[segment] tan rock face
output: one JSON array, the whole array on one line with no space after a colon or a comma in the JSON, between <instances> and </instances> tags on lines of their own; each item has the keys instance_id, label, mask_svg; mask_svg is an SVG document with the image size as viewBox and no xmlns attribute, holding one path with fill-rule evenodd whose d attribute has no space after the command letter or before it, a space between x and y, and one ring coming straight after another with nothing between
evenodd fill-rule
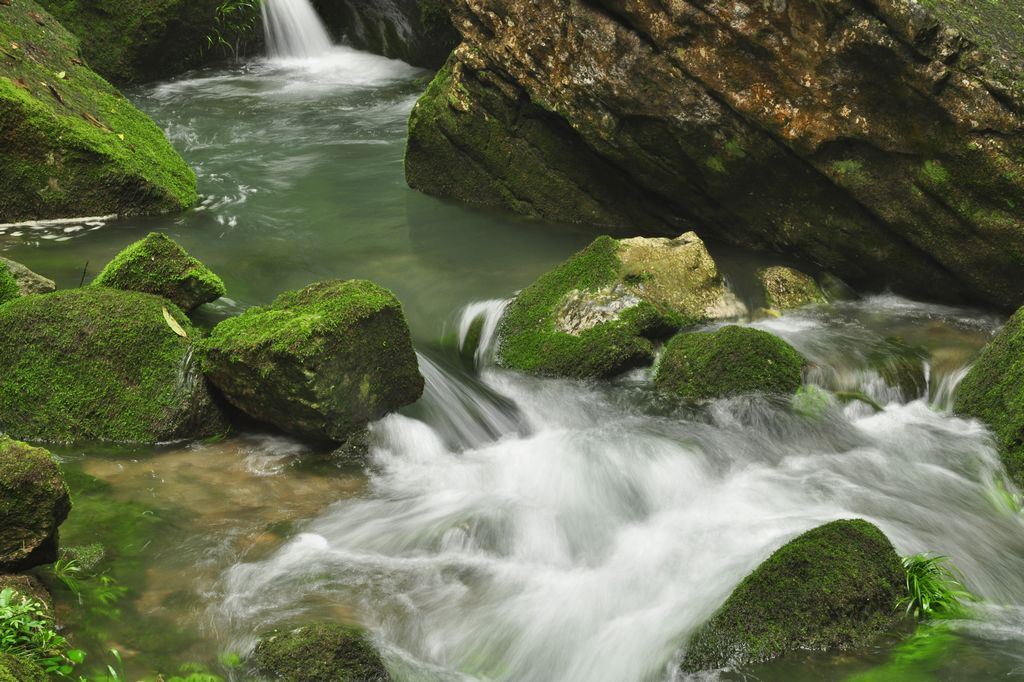
<instances>
[{"instance_id":1,"label":"tan rock face","mask_svg":"<svg viewBox=\"0 0 1024 682\"><path fill-rule=\"evenodd\" d=\"M1024 0L872 0L672 1L632 0L454 0L452 17L464 41L414 112L407 163L410 184L425 191L548 218L674 234L689 225L746 247L792 250L852 282L954 300L980 300L1008 308L1024 303L1024 280L1015 275L1024 263L1024 103L1019 79L1024 41Z\"/></svg>"},{"instance_id":2,"label":"tan rock face","mask_svg":"<svg viewBox=\"0 0 1024 682\"><path fill-rule=\"evenodd\" d=\"M766 305L775 310L784 310L797 308L808 305L826 303L827 299L821 289L812 277L795 269L783 266L772 266L758 271L756 275L762 286L765 296Z\"/></svg>"}]
</instances>

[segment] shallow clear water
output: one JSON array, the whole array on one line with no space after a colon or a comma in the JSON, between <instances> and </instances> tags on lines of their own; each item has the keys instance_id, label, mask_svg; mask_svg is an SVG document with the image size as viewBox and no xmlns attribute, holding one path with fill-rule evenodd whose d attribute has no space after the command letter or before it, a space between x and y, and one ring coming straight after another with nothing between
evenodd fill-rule
<instances>
[{"instance_id":1,"label":"shallow clear water","mask_svg":"<svg viewBox=\"0 0 1024 682\"><path fill-rule=\"evenodd\" d=\"M219 663L222 653L246 653L258 631L315 617L348 620L368 626L400 680L668 681L688 635L716 609L742 577L787 539L827 520L857 516L878 523L902 554L928 551L950 555L985 602L974 620L956 622L937 635L841 656L804 656L725 676L729 679L983 679L1024 674L1024 519L1006 504L1002 470L982 428L947 414L949 395L964 367L1002 321L988 314L879 296L753 323L787 338L816 364L809 377L831 388L861 390L886 407L878 414L862 403L833 404L815 417L799 417L785 404L752 398L716 402L701 410L682 410L654 396L644 370L604 386L528 378L493 367L487 342L476 354L459 348L472 319L483 314L487 340L506 297L592 239L583 231L454 207L407 190L400 171L406 118L426 75L405 65L340 48L316 62L262 62L202 73L130 94L163 125L199 175L203 206L179 217L0 228L4 253L71 287L93 275L118 250L151 229L166 230L226 279L230 297L200 314L208 323L320 278L366 277L394 289L406 307L428 385L423 401L372 426L373 453L368 468L336 465L289 438L246 432L222 442L167 448L72 448L62 451L80 493L63 535L66 546L103 542L107 553L80 597L57 590L72 633L98 663L110 647L122 651L132 674L167 672L190 660L242 680L250 674ZM870 367L870 350L894 334L926 350L926 386L905 396ZM723 264L734 269L748 266L745 258Z\"/></svg>"}]
</instances>

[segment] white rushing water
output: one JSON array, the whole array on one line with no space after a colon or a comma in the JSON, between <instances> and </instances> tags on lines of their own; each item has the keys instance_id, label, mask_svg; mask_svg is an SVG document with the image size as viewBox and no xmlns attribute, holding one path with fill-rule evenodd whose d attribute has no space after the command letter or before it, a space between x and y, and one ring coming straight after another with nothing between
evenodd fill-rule
<instances>
[{"instance_id":1,"label":"white rushing water","mask_svg":"<svg viewBox=\"0 0 1024 682\"><path fill-rule=\"evenodd\" d=\"M904 398L865 371L860 375L887 407L879 413L834 403L814 418L793 413L787 404L754 397L717 401L698 413L664 407L641 372L609 385L536 379L497 369L487 361L501 300L467 306L459 325L463 346L476 318L484 316L478 383L459 378L423 357L428 386L420 419L395 414L374 425L371 488L366 497L338 501L266 560L235 565L224 574L215 617L242 648L252 644L251 634L308 613L312 604L336 603L371 629L404 679L467 679L551 682L669 681L688 636L716 610L742 578L789 538L831 519L861 517L880 525L902 554L926 551L950 555L991 612L976 625L1024 651L1024 629L1018 624L1024 597L1024 521L999 501L1005 475L985 431L975 423L955 418L924 396ZM858 317L899 317L902 299L880 298L836 312L806 312L763 323L819 363L872 340ZM957 328L991 329L996 321L918 305L912 312ZM931 392L944 401L960 369L937 378ZM857 353L852 366L834 366L828 376L857 377Z\"/></svg>"},{"instance_id":2,"label":"white rushing water","mask_svg":"<svg viewBox=\"0 0 1024 682\"><path fill-rule=\"evenodd\" d=\"M269 56L273 59L309 59L323 57L331 51L332 44L326 29L309 0L264 0L261 4Z\"/></svg>"}]
</instances>

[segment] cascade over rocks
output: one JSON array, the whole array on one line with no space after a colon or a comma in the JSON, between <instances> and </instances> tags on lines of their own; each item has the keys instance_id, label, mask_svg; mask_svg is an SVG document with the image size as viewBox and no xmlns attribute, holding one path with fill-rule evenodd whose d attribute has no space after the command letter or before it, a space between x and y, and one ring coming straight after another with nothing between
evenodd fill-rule
<instances>
[{"instance_id":1,"label":"cascade over rocks","mask_svg":"<svg viewBox=\"0 0 1024 682\"><path fill-rule=\"evenodd\" d=\"M746 314L746 307L729 291L703 242L692 231L675 239L637 238L618 240L603 236L522 291L508 307L499 326L500 343L499 360L504 366L537 374L578 378L607 377L654 360L653 339L670 335L682 326L710 320L735 318Z\"/></svg>"},{"instance_id":2,"label":"cascade over rocks","mask_svg":"<svg viewBox=\"0 0 1024 682\"><path fill-rule=\"evenodd\" d=\"M113 214L131 215L165 213L184 210L197 202L196 176L170 144L160 128L103 79L93 72L79 56L77 40L32 0L11 0L0 7L0 107L0 222Z\"/></svg>"},{"instance_id":3,"label":"cascade over rocks","mask_svg":"<svg viewBox=\"0 0 1024 682\"><path fill-rule=\"evenodd\" d=\"M0 435L0 520L0 572L26 570L35 566L54 562L57 558L57 540L58 526L66 519L71 507L70 497L62 475L51 453ZM11 579L0 579L0 588L10 586Z\"/></svg>"},{"instance_id":4,"label":"cascade over rocks","mask_svg":"<svg viewBox=\"0 0 1024 682\"><path fill-rule=\"evenodd\" d=\"M130 245L120 252L101 272L94 281L92 285L153 294L164 297L186 311L191 311L203 303L212 302L226 293L223 281L203 264L189 254L171 238L161 233L150 233L147 237Z\"/></svg>"},{"instance_id":5,"label":"cascade over rocks","mask_svg":"<svg viewBox=\"0 0 1024 682\"><path fill-rule=\"evenodd\" d=\"M904 573L900 560L887 537L876 526L862 519L834 521L806 532L780 548L741 582L717 613L691 639L681 666L684 673L764 662L796 650L842 650L865 646L878 636L896 627L903 614L895 606L904 593Z\"/></svg>"},{"instance_id":6,"label":"cascade over rocks","mask_svg":"<svg viewBox=\"0 0 1024 682\"><path fill-rule=\"evenodd\" d=\"M464 40L412 111L406 165L408 184L427 193L550 219L582 222L603 228L645 225L652 233L675 234L688 224L744 247L793 252L856 285L955 300L977 300L1008 309L1024 303L1024 208L1024 30L1020 30L1024 0L789 0L785 2L606 0L452 0L452 17Z\"/></svg>"},{"instance_id":7,"label":"cascade over rocks","mask_svg":"<svg viewBox=\"0 0 1024 682\"><path fill-rule=\"evenodd\" d=\"M283 682L388 682L392 679L365 631L358 627L329 623L320 623L303 626L290 631L274 633L257 643L254 655L256 665L262 671Z\"/></svg>"},{"instance_id":8,"label":"cascade over rocks","mask_svg":"<svg viewBox=\"0 0 1024 682\"><path fill-rule=\"evenodd\" d=\"M19 298L0 306L0 368L0 429L15 437L38 441L69 443L95 441L151 443L222 434L228 426L214 401L193 354L193 341L199 334L180 310L170 302L152 295L98 287L89 287ZM165 320L165 310L188 337L182 338Z\"/></svg>"},{"instance_id":9,"label":"cascade over rocks","mask_svg":"<svg viewBox=\"0 0 1024 682\"><path fill-rule=\"evenodd\" d=\"M253 309L220 323L203 343L203 367L212 383L243 413L294 434L319 440L344 441L368 423L419 399L425 388L401 305L390 291L362 280L331 280L281 294L270 306Z\"/></svg>"}]
</instances>

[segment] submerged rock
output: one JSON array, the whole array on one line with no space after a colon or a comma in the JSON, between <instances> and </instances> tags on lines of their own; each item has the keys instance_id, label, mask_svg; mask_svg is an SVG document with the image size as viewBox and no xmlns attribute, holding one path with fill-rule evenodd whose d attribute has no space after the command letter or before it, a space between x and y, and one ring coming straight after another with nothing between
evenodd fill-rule
<instances>
[{"instance_id":1,"label":"submerged rock","mask_svg":"<svg viewBox=\"0 0 1024 682\"><path fill-rule=\"evenodd\" d=\"M459 42L459 34L452 25L447 8L448 0L317 0L313 1L329 29L338 38L343 38L354 47L401 60L413 65L433 69L440 67Z\"/></svg>"},{"instance_id":2,"label":"submerged rock","mask_svg":"<svg viewBox=\"0 0 1024 682\"><path fill-rule=\"evenodd\" d=\"M56 285L54 281L36 273L23 265L7 258L0 257L0 266L6 266L7 271L13 276L20 294L25 295L49 293L56 290ZM7 300L1 293L0 302ZM0 282L0 289L5 286ZM0 272L0 279L4 278Z\"/></svg>"},{"instance_id":3,"label":"submerged rock","mask_svg":"<svg viewBox=\"0 0 1024 682\"><path fill-rule=\"evenodd\" d=\"M979 419L991 429L1002 460L1011 478L1024 488L1024 307L1012 317L998 334L983 350L957 389L954 402L954 411L961 415Z\"/></svg>"},{"instance_id":4,"label":"submerged rock","mask_svg":"<svg viewBox=\"0 0 1024 682\"><path fill-rule=\"evenodd\" d=\"M668 342L660 359L655 378L657 389L688 400L706 400L749 393L794 394L802 384L802 374L807 361L785 341L767 332L747 327L728 326L716 331L679 333Z\"/></svg>"},{"instance_id":5,"label":"submerged rock","mask_svg":"<svg viewBox=\"0 0 1024 682\"><path fill-rule=\"evenodd\" d=\"M57 559L57 542L58 526L66 519L71 507L69 493L53 456L46 450L0 436L0 520L0 572L24 570L38 565L52 563Z\"/></svg>"},{"instance_id":6,"label":"submerged rock","mask_svg":"<svg viewBox=\"0 0 1024 682\"><path fill-rule=\"evenodd\" d=\"M912 347L897 337L888 337L872 349L867 357L869 367L877 372L888 386L898 389L904 400L914 400L927 394L928 386L926 367L929 357L927 350L920 347Z\"/></svg>"},{"instance_id":7,"label":"submerged rock","mask_svg":"<svg viewBox=\"0 0 1024 682\"><path fill-rule=\"evenodd\" d=\"M419 399L424 386L401 305L391 292L365 280L334 280L312 284L303 289L282 294L270 306L253 309L219 324L204 344L204 371L232 404L255 419L275 425L285 431L310 438L344 441L369 422Z\"/></svg>"},{"instance_id":8,"label":"submerged rock","mask_svg":"<svg viewBox=\"0 0 1024 682\"><path fill-rule=\"evenodd\" d=\"M0 44L5 45L0 57L0 158L0 222L79 216L152 214L179 211L193 205L197 199L195 175L170 144L160 128L85 64L78 54L78 41L32 0L14 0L0 5Z\"/></svg>"},{"instance_id":9,"label":"submerged rock","mask_svg":"<svg viewBox=\"0 0 1024 682\"><path fill-rule=\"evenodd\" d=\"M19 298L0 307L0 375L0 427L12 436L32 440L69 443L95 440L149 443L215 435L226 431L224 417L215 404L193 354L192 340L198 336L186 317L172 304L153 295L94 287ZM164 318L166 312L189 338L181 337Z\"/></svg>"},{"instance_id":10,"label":"submerged rock","mask_svg":"<svg viewBox=\"0 0 1024 682\"><path fill-rule=\"evenodd\" d=\"M827 298L818 285L812 277L795 269L783 266L773 266L758 270L756 274L765 295L765 301L769 308L782 311L810 305L827 303Z\"/></svg>"},{"instance_id":11,"label":"submerged rock","mask_svg":"<svg viewBox=\"0 0 1024 682\"><path fill-rule=\"evenodd\" d=\"M654 238L614 239L603 236L522 291L507 309L499 327L500 344L499 359L504 366L537 374L579 378L606 377L652 361L654 352L651 339L666 336L686 324L742 316L747 310L728 289L702 242L692 231L674 239Z\"/></svg>"},{"instance_id":12,"label":"submerged rock","mask_svg":"<svg viewBox=\"0 0 1024 682\"><path fill-rule=\"evenodd\" d=\"M920 0L744 2L568 1L452 0L452 16L463 40L412 112L406 162L408 184L427 193L597 228L647 226L652 233L675 234L687 223L741 246L795 253L860 287L882 288L946 299L978 299L1006 309L1024 301L1024 198L1024 31L1020 31L1021 0Z\"/></svg>"},{"instance_id":13,"label":"submerged rock","mask_svg":"<svg viewBox=\"0 0 1024 682\"><path fill-rule=\"evenodd\" d=\"M381 658L364 630L356 627L327 623L309 625L285 632L277 632L261 640L256 647L254 654L257 669L282 682L388 682L392 679Z\"/></svg>"},{"instance_id":14,"label":"submerged rock","mask_svg":"<svg viewBox=\"0 0 1024 682\"><path fill-rule=\"evenodd\" d=\"M904 570L890 541L875 525L859 519L835 521L806 532L779 549L741 582L717 613L692 637L681 666L685 673L764 662L795 650L844 650L869 645L873 639L897 626L903 615L896 606L904 591Z\"/></svg>"},{"instance_id":15,"label":"submerged rock","mask_svg":"<svg viewBox=\"0 0 1024 682\"><path fill-rule=\"evenodd\" d=\"M130 245L119 253L101 272L94 281L92 285L141 292L162 296L186 311L190 311L204 303L211 302L227 293L222 280L202 263L189 254L171 238L161 233L150 233L147 237Z\"/></svg>"},{"instance_id":16,"label":"submerged rock","mask_svg":"<svg viewBox=\"0 0 1024 682\"><path fill-rule=\"evenodd\" d=\"M26 661L8 653L0 652L0 682L46 682L51 678L43 670L33 663Z\"/></svg>"}]
</instances>

